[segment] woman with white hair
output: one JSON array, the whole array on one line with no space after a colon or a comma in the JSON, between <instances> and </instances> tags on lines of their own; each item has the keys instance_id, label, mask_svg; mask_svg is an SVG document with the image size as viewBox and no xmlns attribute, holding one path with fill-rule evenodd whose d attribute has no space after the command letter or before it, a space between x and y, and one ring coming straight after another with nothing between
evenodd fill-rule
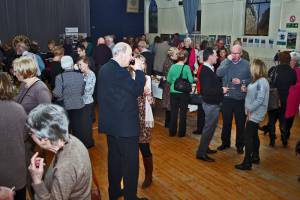
<instances>
[{"instance_id":1,"label":"woman with white hair","mask_svg":"<svg viewBox=\"0 0 300 200\"><path fill-rule=\"evenodd\" d=\"M195 65L194 67L196 60L196 53L195 48L192 47L192 42L191 38L187 37L184 40L184 48L182 48L188 52L188 58L185 64L189 65L192 73L193 73L195 69Z\"/></svg>"},{"instance_id":2,"label":"woman with white hair","mask_svg":"<svg viewBox=\"0 0 300 200\"><path fill-rule=\"evenodd\" d=\"M295 115L298 113L298 110L300 102L300 53L298 52L291 52L290 54L291 58L290 63L291 68L295 70L297 77L297 81L295 85L290 86L289 91L289 93L287 99L286 110L285 114L286 122L286 126L287 140L290 136L290 131L292 127Z\"/></svg>"},{"instance_id":3,"label":"woman with white hair","mask_svg":"<svg viewBox=\"0 0 300 200\"><path fill-rule=\"evenodd\" d=\"M38 157L38 153L36 153L32 156L30 164L28 168L32 179L32 185L35 192L35 199L78 199L87 200L91 199L92 173L91 168L91 164L88 151L80 141L75 137L69 134L68 127L69 122L64 109L58 105L50 104L41 104L30 112L26 124L30 130L30 134L34 142L40 147L55 154L55 155L44 177L44 158Z\"/></svg>"},{"instance_id":4,"label":"woman with white hair","mask_svg":"<svg viewBox=\"0 0 300 200\"><path fill-rule=\"evenodd\" d=\"M56 76L55 87L53 91L53 96L58 99L56 103L60 105L66 109L70 122L69 128L70 128L72 134L79 138L82 142L82 137L84 137L82 134L82 110L84 107L83 94L84 96L84 79L82 74L78 72L74 71L74 66L73 59L69 56L63 56L61 60L61 65L64 70L64 72Z\"/></svg>"}]
</instances>

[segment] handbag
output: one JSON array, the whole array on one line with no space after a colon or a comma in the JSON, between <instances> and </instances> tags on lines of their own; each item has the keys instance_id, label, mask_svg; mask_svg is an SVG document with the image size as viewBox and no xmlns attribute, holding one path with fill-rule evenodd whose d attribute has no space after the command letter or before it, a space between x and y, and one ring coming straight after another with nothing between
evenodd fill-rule
<instances>
[{"instance_id":1,"label":"handbag","mask_svg":"<svg viewBox=\"0 0 300 200\"><path fill-rule=\"evenodd\" d=\"M159 88L164 89L166 87L167 81L165 80L162 79L164 78L161 78L158 86Z\"/></svg>"},{"instance_id":2,"label":"handbag","mask_svg":"<svg viewBox=\"0 0 300 200\"><path fill-rule=\"evenodd\" d=\"M64 107L64 99L63 98L58 100L56 97L53 102L53 103L62 107ZM63 84L64 86L64 82L63 75L62 74L64 73L61 73L62 85L62 93L63 95L64 87Z\"/></svg>"},{"instance_id":3,"label":"handbag","mask_svg":"<svg viewBox=\"0 0 300 200\"><path fill-rule=\"evenodd\" d=\"M269 112L271 110L279 109L281 105L280 104L280 99L278 89L275 87L274 87L277 77L277 68L279 67L275 67L275 69L271 74L270 79L271 77L270 84L269 97L268 108Z\"/></svg>"},{"instance_id":4,"label":"handbag","mask_svg":"<svg viewBox=\"0 0 300 200\"><path fill-rule=\"evenodd\" d=\"M196 93L196 91L195 93L196 88L192 94L190 94L189 103L189 104L196 105L201 105L203 101L202 95Z\"/></svg>"},{"instance_id":5,"label":"handbag","mask_svg":"<svg viewBox=\"0 0 300 200\"><path fill-rule=\"evenodd\" d=\"M190 82L186 79L182 78L182 73L185 65L184 64L181 70L180 76L175 80L174 87L175 90L181 92L186 93L190 93L192 91L192 87Z\"/></svg>"}]
</instances>

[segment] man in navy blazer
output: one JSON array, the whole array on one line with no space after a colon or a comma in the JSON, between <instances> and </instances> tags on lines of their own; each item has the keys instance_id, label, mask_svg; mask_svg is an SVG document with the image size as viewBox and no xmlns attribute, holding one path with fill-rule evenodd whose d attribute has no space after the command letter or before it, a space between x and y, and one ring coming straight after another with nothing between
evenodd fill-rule
<instances>
[{"instance_id":1,"label":"man in navy blazer","mask_svg":"<svg viewBox=\"0 0 300 200\"><path fill-rule=\"evenodd\" d=\"M132 48L127 44L122 42L115 45L112 51L114 57L104 65L103 65L98 74L98 89L97 89L99 109L99 132L103 132L107 134L108 153L108 169L109 191L109 196L110 200L115 200L122 195L121 188L121 181L123 177L124 189L124 200L146 199L136 197L137 190L139 166L139 154L138 150L139 132L138 103L136 98L144 93L145 77L142 66L134 65L132 67L135 71L136 77L133 79L126 68L132 58Z\"/></svg>"}]
</instances>

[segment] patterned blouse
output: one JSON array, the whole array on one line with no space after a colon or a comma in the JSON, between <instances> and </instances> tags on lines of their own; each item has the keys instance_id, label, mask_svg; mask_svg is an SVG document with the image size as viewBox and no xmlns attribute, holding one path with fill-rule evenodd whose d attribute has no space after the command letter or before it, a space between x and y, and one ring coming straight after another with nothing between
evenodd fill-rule
<instances>
[{"instance_id":1,"label":"patterned blouse","mask_svg":"<svg viewBox=\"0 0 300 200\"><path fill-rule=\"evenodd\" d=\"M84 74L85 87L84 91L83 100L85 104L90 104L94 102L93 96L91 95L93 95L96 81L96 77L93 71L89 70L89 71L85 76Z\"/></svg>"}]
</instances>

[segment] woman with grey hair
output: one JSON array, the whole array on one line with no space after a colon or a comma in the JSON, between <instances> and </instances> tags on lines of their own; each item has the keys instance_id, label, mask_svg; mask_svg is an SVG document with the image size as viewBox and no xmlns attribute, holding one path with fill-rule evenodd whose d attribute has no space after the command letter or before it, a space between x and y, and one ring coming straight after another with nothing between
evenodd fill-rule
<instances>
[{"instance_id":1,"label":"woman with grey hair","mask_svg":"<svg viewBox=\"0 0 300 200\"><path fill-rule=\"evenodd\" d=\"M55 155L43 179L44 169L44 158L38 157L38 153L36 153L32 156L30 164L28 168L32 179L32 185L35 192L35 199L79 199L86 200L91 199L92 173L91 168L91 164L88 151L82 143L75 137L69 134L68 129L69 122L65 110L60 106L52 104L42 104L30 111L26 124L30 130L30 134L34 142L42 149L53 152Z\"/></svg>"},{"instance_id":2,"label":"woman with grey hair","mask_svg":"<svg viewBox=\"0 0 300 200\"><path fill-rule=\"evenodd\" d=\"M72 57L68 56L63 56L61 59L61 65L64 70L64 72L56 76L55 85L53 92L53 96L59 101L55 102L63 107L64 107L68 114L70 122L69 128L70 128L72 134L74 135L82 141L82 128L83 128L82 124L82 120L83 114L82 116L84 105L85 105L83 100L84 90L84 78L82 74L78 72L74 71L74 65Z\"/></svg>"},{"instance_id":3,"label":"woman with grey hair","mask_svg":"<svg viewBox=\"0 0 300 200\"><path fill-rule=\"evenodd\" d=\"M293 123L295 115L298 113L298 110L300 102L300 53L298 52L291 52L290 54L291 58L290 63L291 68L296 72L297 80L296 84L291 86L290 86L288 95L287 100L285 116L286 120L286 127L287 139L289 139L290 135L290 133Z\"/></svg>"}]
</instances>

